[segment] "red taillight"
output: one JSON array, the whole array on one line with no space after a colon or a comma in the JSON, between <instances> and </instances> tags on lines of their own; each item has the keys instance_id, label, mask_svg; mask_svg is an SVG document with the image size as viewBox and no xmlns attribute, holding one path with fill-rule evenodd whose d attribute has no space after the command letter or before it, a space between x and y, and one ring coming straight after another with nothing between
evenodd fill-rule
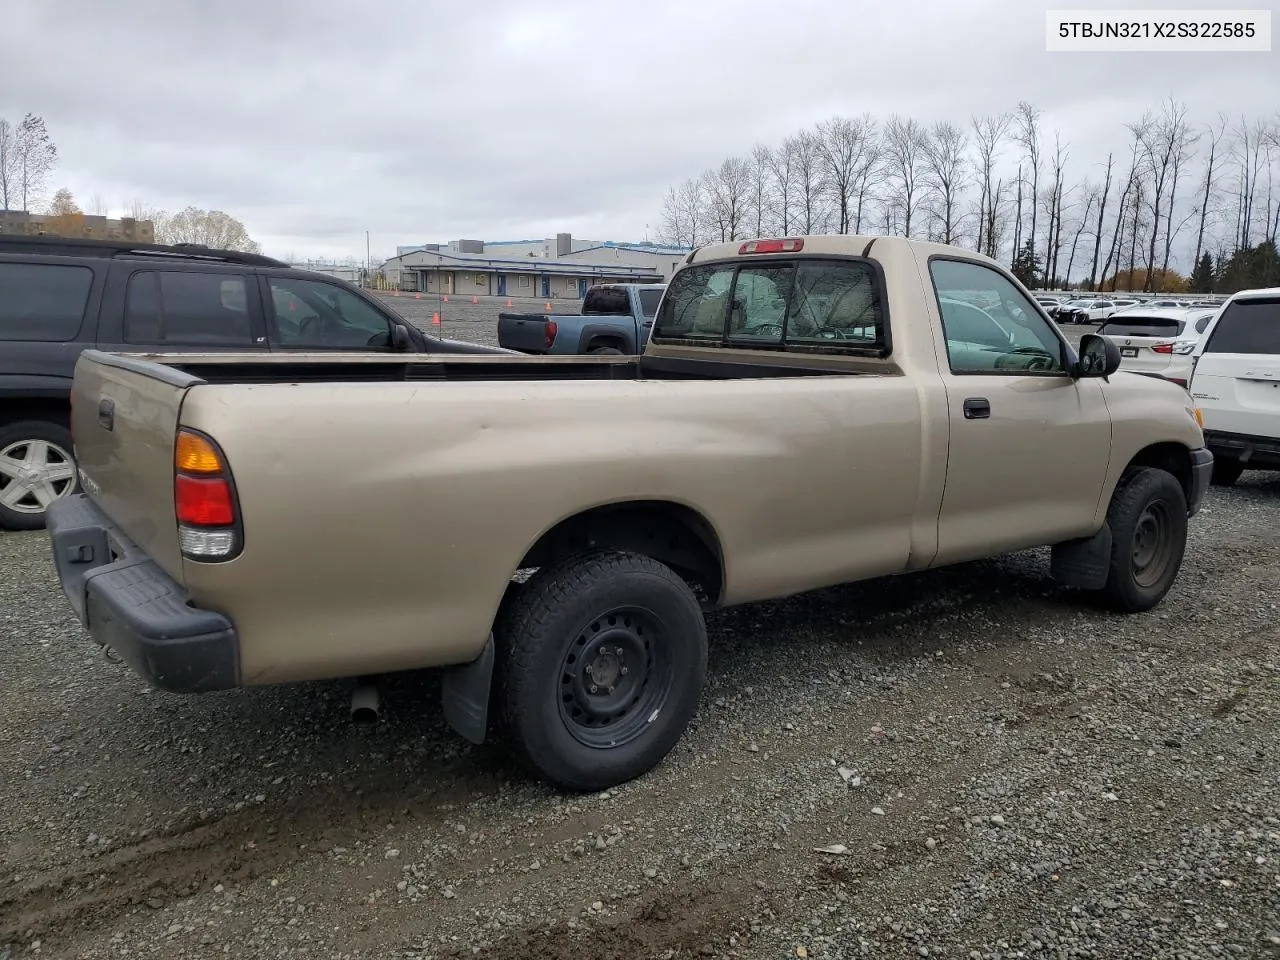
<instances>
[{"instance_id":1,"label":"red taillight","mask_svg":"<svg viewBox=\"0 0 1280 960\"><path fill-rule=\"evenodd\" d=\"M229 482L222 478L197 478L179 474L175 481L175 499L177 518L181 524L205 527L213 526L226 527L235 523L235 513L232 493Z\"/></svg>"},{"instance_id":2,"label":"red taillight","mask_svg":"<svg viewBox=\"0 0 1280 960\"><path fill-rule=\"evenodd\" d=\"M1151 348L1153 352L1161 354L1173 354L1173 343L1162 343L1152 346Z\"/></svg>"},{"instance_id":3,"label":"red taillight","mask_svg":"<svg viewBox=\"0 0 1280 960\"><path fill-rule=\"evenodd\" d=\"M791 238L787 239L756 240L747 242L741 245L739 251L740 255L788 252L799 252L803 247L803 239Z\"/></svg>"},{"instance_id":4,"label":"red taillight","mask_svg":"<svg viewBox=\"0 0 1280 960\"><path fill-rule=\"evenodd\" d=\"M554 343L558 332L558 326L556 322L552 320L548 320L545 324L544 333L544 340L545 348L550 349Z\"/></svg>"},{"instance_id":5,"label":"red taillight","mask_svg":"<svg viewBox=\"0 0 1280 960\"><path fill-rule=\"evenodd\" d=\"M225 456L212 439L196 431L180 429L175 439L174 460L174 496L180 548L183 556L193 560L212 561L228 560L239 553L242 543L236 497Z\"/></svg>"}]
</instances>

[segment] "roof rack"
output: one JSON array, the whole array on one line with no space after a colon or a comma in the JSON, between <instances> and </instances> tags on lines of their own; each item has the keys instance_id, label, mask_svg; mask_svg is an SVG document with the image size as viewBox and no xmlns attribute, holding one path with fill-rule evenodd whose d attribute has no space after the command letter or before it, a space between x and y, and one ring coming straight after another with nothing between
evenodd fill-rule
<instances>
[{"instance_id":1,"label":"roof rack","mask_svg":"<svg viewBox=\"0 0 1280 960\"><path fill-rule=\"evenodd\" d=\"M72 255L112 257L126 255L138 255L208 260L246 265L282 268L292 268L289 263L259 254L213 248L201 244L183 243L173 244L133 243L122 240L104 240L47 235L0 235L0 247L12 252L51 253L61 251Z\"/></svg>"}]
</instances>

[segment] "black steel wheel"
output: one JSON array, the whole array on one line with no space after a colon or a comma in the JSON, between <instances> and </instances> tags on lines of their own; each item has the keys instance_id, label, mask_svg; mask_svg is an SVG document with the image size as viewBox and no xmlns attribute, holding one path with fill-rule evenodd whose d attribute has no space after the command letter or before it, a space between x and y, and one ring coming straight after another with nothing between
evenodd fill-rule
<instances>
[{"instance_id":1,"label":"black steel wheel","mask_svg":"<svg viewBox=\"0 0 1280 960\"><path fill-rule=\"evenodd\" d=\"M706 673L707 643L701 608L690 587L673 570L645 555L603 550L573 557L536 572L502 613L496 632L500 658L497 694L501 715L519 758L539 777L570 790L600 790L639 776L661 761L677 742L695 712Z\"/></svg>"},{"instance_id":2,"label":"black steel wheel","mask_svg":"<svg viewBox=\"0 0 1280 960\"><path fill-rule=\"evenodd\" d=\"M1156 606L1171 588L1179 572L1185 552L1188 523L1185 493L1178 479L1166 471L1153 468L1138 468L1126 472L1112 497L1107 516L1112 535L1112 550L1107 582L1103 594L1109 605L1122 612L1141 612Z\"/></svg>"},{"instance_id":3,"label":"black steel wheel","mask_svg":"<svg viewBox=\"0 0 1280 960\"><path fill-rule=\"evenodd\" d=\"M624 605L589 620L568 644L561 665L560 690L560 715L568 730L579 742L592 747L607 748L625 745L643 733L653 713L662 709L673 684L672 640L661 619L648 609Z\"/></svg>"}]
</instances>

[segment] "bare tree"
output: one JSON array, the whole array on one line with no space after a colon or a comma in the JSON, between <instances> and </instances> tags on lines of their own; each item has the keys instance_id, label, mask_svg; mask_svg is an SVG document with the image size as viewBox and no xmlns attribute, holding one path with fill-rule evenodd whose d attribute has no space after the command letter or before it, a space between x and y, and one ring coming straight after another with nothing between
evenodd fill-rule
<instances>
[{"instance_id":1,"label":"bare tree","mask_svg":"<svg viewBox=\"0 0 1280 960\"><path fill-rule=\"evenodd\" d=\"M709 201L708 205L709 213L719 231L721 241L740 239L742 235L742 226L748 214L750 195L750 166L746 160L738 157L731 157L723 161L720 166L706 175L706 187Z\"/></svg>"},{"instance_id":2,"label":"bare tree","mask_svg":"<svg viewBox=\"0 0 1280 960\"><path fill-rule=\"evenodd\" d=\"M806 235L820 232L824 186L824 174L822 157L816 132L806 130L797 134L784 143L784 149L789 153L795 177L799 221L797 225L799 232Z\"/></svg>"},{"instance_id":3,"label":"bare tree","mask_svg":"<svg viewBox=\"0 0 1280 960\"><path fill-rule=\"evenodd\" d=\"M1098 192L1086 184L1082 186L1085 193L1085 207L1079 218L1079 222L1074 234L1064 278L1064 282L1069 285L1078 245L1084 232L1088 228L1089 220L1093 207L1098 198Z\"/></svg>"},{"instance_id":4,"label":"bare tree","mask_svg":"<svg viewBox=\"0 0 1280 960\"><path fill-rule=\"evenodd\" d=\"M1135 138L1130 144L1131 156L1126 181L1117 206L1116 221L1110 248L1100 277L1103 282L1114 266L1116 273L1119 271L1123 250L1125 214L1135 185L1138 173L1138 144ZM1111 290L1115 291L1114 277Z\"/></svg>"},{"instance_id":5,"label":"bare tree","mask_svg":"<svg viewBox=\"0 0 1280 960\"><path fill-rule=\"evenodd\" d=\"M701 239L705 243L705 236L700 229L705 217L705 197L702 180L690 177L678 187L670 187L662 208L659 232L663 242L694 247L698 246Z\"/></svg>"},{"instance_id":6,"label":"bare tree","mask_svg":"<svg viewBox=\"0 0 1280 960\"><path fill-rule=\"evenodd\" d=\"M1151 215L1146 254L1147 275L1143 290L1155 291L1156 250L1162 221L1162 210L1167 218L1172 204L1168 189L1188 134L1185 118L1185 108L1171 98L1164 106L1160 117L1154 118L1148 113L1137 123L1127 125L1139 145L1142 177L1150 188L1146 191Z\"/></svg>"},{"instance_id":7,"label":"bare tree","mask_svg":"<svg viewBox=\"0 0 1280 960\"><path fill-rule=\"evenodd\" d=\"M885 151L893 203L901 212L903 220L903 236L910 237L917 200L922 189L922 177L925 161L926 130L914 119L894 115L890 118L885 131Z\"/></svg>"},{"instance_id":8,"label":"bare tree","mask_svg":"<svg viewBox=\"0 0 1280 960\"><path fill-rule=\"evenodd\" d=\"M48 177L57 161L57 149L48 133L43 118L28 112L16 129L15 138L17 185L17 195L21 202L21 210L28 210L38 201Z\"/></svg>"},{"instance_id":9,"label":"bare tree","mask_svg":"<svg viewBox=\"0 0 1280 960\"><path fill-rule=\"evenodd\" d=\"M1098 196L1098 213L1095 231L1094 246L1087 288L1092 291L1096 289L1097 271L1103 233L1107 200L1110 192L1112 178L1113 154L1109 152L1107 158L1104 183Z\"/></svg>"},{"instance_id":10,"label":"bare tree","mask_svg":"<svg viewBox=\"0 0 1280 960\"><path fill-rule=\"evenodd\" d=\"M766 236L766 222L770 217L772 202L772 194L770 180L771 158L769 147L758 144L753 148L750 160L750 199L751 215L754 221L754 236L761 237Z\"/></svg>"},{"instance_id":11,"label":"bare tree","mask_svg":"<svg viewBox=\"0 0 1280 960\"><path fill-rule=\"evenodd\" d=\"M55 193L47 212L48 216L56 217L83 213L75 201L72 193L68 188L64 187L58 189Z\"/></svg>"},{"instance_id":12,"label":"bare tree","mask_svg":"<svg viewBox=\"0 0 1280 960\"><path fill-rule=\"evenodd\" d=\"M17 152L15 131L11 123L5 118L0 117L0 210L10 210L12 202L15 198L17 179Z\"/></svg>"},{"instance_id":13,"label":"bare tree","mask_svg":"<svg viewBox=\"0 0 1280 960\"><path fill-rule=\"evenodd\" d=\"M101 194L95 192L90 198L88 202L88 207L91 214L97 216L106 216L108 213L108 207L105 201Z\"/></svg>"},{"instance_id":14,"label":"bare tree","mask_svg":"<svg viewBox=\"0 0 1280 960\"><path fill-rule=\"evenodd\" d=\"M1236 131L1231 151L1239 166L1239 181L1236 236L1235 243L1236 249L1248 249L1251 245L1252 229L1255 213L1254 206L1266 132L1265 128L1259 120L1251 124L1242 116Z\"/></svg>"},{"instance_id":15,"label":"bare tree","mask_svg":"<svg viewBox=\"0 0 1280 960\"><path fill-rule=\"evenodd\" d=\"M992 186L995 164L1002 144L1007 135L1011 118L1006 112L972 119L976 147L978 156L977 169L981 195L979 200L977 250L994 258L997 253L997 246L993 239L991 227L994 215L996 192Z\"/></svg>"},{"instance_id":16,"label":"bare tree","mask_svg":"<svg viewBox=\"0 0 1280 960\"><path fill-rule=\"evenodd\" d=\"M773 179L773 191L777 202L778 234L785 236L790 234L793 220L793 211L795 176L794 138L787 138L781 146L769 152L767 160Z\"/></svg>"},{"instance_id":17,"label":"bare tree","mask_svg":"<svg viewBox=\"0 0 1280 960\"><path fill-rule=\"evenodd\" d=\"M836 233L845 234L851 233L862 192L859 188L865 181L873 146L874 122L868 114L857 118L837 117L819 124L817 131L817 145L824 167L825 181L831 197L835 201L838 224Z\"/></svg>"},{"instance_id":18,"label":"bare tree","mask_svg":"<svg viewBox=\"0 0 1280 960\"><path fill-rule=\"evenodd\" d=\"M1037 227L1037 208L1036 199L1039 195L1040 136L1039 123L1041 111L1027 101L1020 101L1017 106L1016 118L1017 128L1016 139L1023 148L1030 173L1031 220L1029 238L1034 246Z\"/></svg>"},{"instance_id":19,"label":"bare tree","mask_svg":"<svg viewBox=\"0 0 1280 960\"><path fill-rule=\"evenodd\" d=\"M955 242L958 231L960 193L965 185L966 153L968 147L967 136L961 128L947 121L936 122L924 141L924 162L926 174L926 185L934 203L933 216L941 227L940 241L950 245Z\"/></svg>"},{"instance_id":20,"label":"bare tree","mask_svg":"<svg viewBox=\"0 0 1280 960\"><path fill-rule=\"evenodd\" d=\"M1061 221L1063 201L1063 169L1067 156L1059 132L1055 130L1055 150L1052 163L1053 178L1045 206L1049 217L1045 244L1043 248L1045 256L1045 274L1049 279L1057 276L1058 256L1061 245ZM1034 229L1032 236L1034 241Z\"/></svg>"},{"instance_id":21,"label":"bare tree","mask_svg":"<svg viewBox=\"0 0 1280 960\"><path fill-rule=\"evenodd\" d=\"M1209 138L1209 153L1206 164L1205 174L1198 213L1199 219L1194 253L1191 262L1193 267L1199 262L1204 245L1204 238L1209 210L1211 205L1214 187L1214 169L1220 145L1226 129L1226 116L1220 113L1217 127L1210 126L1208 130Z\"/></svg>"},{"instance_id":22,"label":"bare tree","mask_svg":"<svg viewBox=\"0 0 1280 960\"><path fill-rule=\"evenodd\" d=\"M242 222L224 212L216 210L208 211L189 206L171 217L163 217L163 225L157 223L157 239L163 243L184 243L199 244L219 249L237 250L245 252L260 252L260 246L249 237L246 227Z\"/></svg>"}]
</instances>

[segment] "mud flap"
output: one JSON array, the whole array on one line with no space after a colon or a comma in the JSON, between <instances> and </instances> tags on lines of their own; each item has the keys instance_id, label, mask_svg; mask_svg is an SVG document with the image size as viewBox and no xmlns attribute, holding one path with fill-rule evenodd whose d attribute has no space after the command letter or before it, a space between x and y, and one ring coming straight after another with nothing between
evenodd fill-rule
<instances>
[{"instance_id":1,"label":"mud flap","mask_svg":"<svg viewBox=\"0 0 1280 960\"><path fill-rule=\"evenodd\" d=\"M1091 537L1068 541L1053 545L1051 552L1051 576L1058 584L1089 590L1100 590L1105 587L1109 571L1112 547L1112 535L1109 525L1104 523L1098 533Z\"/></svg>"},{"instance_id":2,"label":"mud flap","mask_svg":"<svg viewBox=\"0 0 1280 960\"><path fill-rule=\"evenodd\" d=\"M490 690L495 660L494 640L491 633L479 657L472 662L445 669L442 678L442 706L447 723L458 733L470 742L477 744L483 743L486 735Z\"/></svg>"}]
</instances>

